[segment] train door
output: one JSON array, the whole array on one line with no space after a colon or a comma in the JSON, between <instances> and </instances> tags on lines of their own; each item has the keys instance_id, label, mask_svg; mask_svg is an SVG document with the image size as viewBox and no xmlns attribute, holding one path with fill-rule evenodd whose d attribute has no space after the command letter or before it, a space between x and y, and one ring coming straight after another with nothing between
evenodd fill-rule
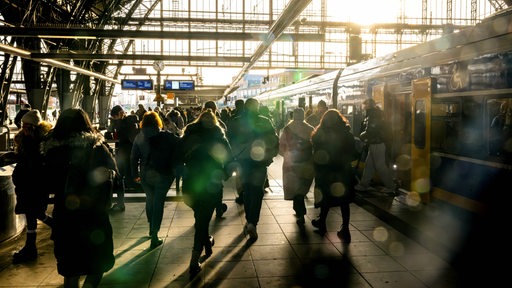
<instances>
[{"instance_id":1,"label":"train door","mask_svg":"<svg viewBox=\"0 0 512 288\"><path fill-rule=\"evenodd\" d=\"M393 166L394 177L399 180L400 187L410 191L411 168L410 170L411 140L411 85L401 85L398 83L395 85L388 85L385 94L385 117L388 119L392 134L387 153L389 158L388 160Z\"/></svg>"},{"instance_id":2,"label":"train door","mask_svg":"<svg viewBox=\"0 0 512 288\"><path fill-rule=\"evenodd\" d=\"M418 193L422 202L428 203L430 199L430 134L431 106L432 84L432 78L413 79L412 88L412 101L411 105L412 111L412 129L411 133L412 138L411 153L411 174L410 191Z\"/></svg>"}]
</instances>

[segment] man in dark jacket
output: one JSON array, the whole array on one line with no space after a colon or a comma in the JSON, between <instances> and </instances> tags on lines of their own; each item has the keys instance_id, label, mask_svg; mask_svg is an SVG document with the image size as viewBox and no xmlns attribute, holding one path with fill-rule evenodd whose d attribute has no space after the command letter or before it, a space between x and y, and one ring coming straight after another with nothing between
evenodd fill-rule
<instances>
[{"instance_id":1,"label":"man in dark jacket","mask_svg":"<svg viewBox=\"0 0 512 288\"><path fill-rule=\"evenodd\" d=\"M314 127L318 126L323 115L328 109L326 102L324 100L320 100L317 105L316 110L316 111L305 119L306 123L307 123Z\"/></svg>"},{"instance_id":2,"label":"man in dark jacket","mask_svg":"<svg viewBox=\"0 0 512 288\"><path fill-rule=\"evenodd\" d=\"M247 222L244 228L244 233L248 235L251 240L256 240L258 236L256 228L259 220L260 213L264 192L264 187L267 176L267 167L271 164L279 149L279 139L271 122L268 118L259 114L259 101L253 98L246 100L244 107L244 112L239 116L230 121L231 126L228 125L228 131L227 135L233 151L233 156L239 165L240 179L242 187L245 213Z\"/></svg>"},{"instance_id":3,"label":"man in dark jacket","mask_svg":"<svg viewBox=\"0 0 512 288\"><path fill-rule=\"evenodd\" d=\"M230 117L226 123L227 129L230 129L233 119L237 118L238 116L242 115L244 108L244 100L242 99L237 99L235 102L235 108L231 111L230 116ZM240 180L239 172L234 169L236 173L235 179L237 194L238 195L235 199L236 204L243 204L243 193L242 186ZM237 166L235 162L234 162L229 166Z\"/></svg>"},{"instance_id":4,"label":"man in dark jacket","mask_svg":"<svg viewBox=\"0 0 512 288\"><path fill-rule=\"evenodd\" d=\"M122 180L121 187L116 188L117 196L117 203L112 206L112 211L125 211L124 196L125 188L135 188L136 184L133 182L133 178L131 172L130 157L134 139L138 132L138 121L135 119L136 115L127 116L121 105L116 105L111 110L111 123L107 130L106 137L117 141L116 144L115 157Z\"/></svg>"},{"instance_id":5,"label":"man in dark jacket","mask_svg":"<svg viewBox=\"0 0 512 288\"><path fill-rule=\"evenodd\" d=\"M389 169L386 163L386 149L385 138L390 135L384 135L387 127L383 118L382 112L373 99L366 99L363 103L363 107L366 111L366 115L362 123L360 138L367 146L368 151L365 163L365 167L360 181L355 187L356 190L363 191L371 190L370 183L375 173L379 173L380 178L385 187L382 192L389 193L394 191L394 187L392 177Z\"/></svg>"}]
</instances>

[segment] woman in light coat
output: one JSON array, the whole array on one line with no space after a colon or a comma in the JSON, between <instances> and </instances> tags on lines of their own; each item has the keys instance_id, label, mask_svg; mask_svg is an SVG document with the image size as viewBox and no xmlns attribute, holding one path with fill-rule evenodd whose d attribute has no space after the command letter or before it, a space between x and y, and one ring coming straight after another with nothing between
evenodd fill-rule
<instances>
[{"instance_id":1,"label":"woman in light coat","mask_svg":"<svg viewBox=\"0 0 512 288\"><path fill-rule=\"evenodd\" d=\"M293 112L293 119L284 128L279 140L279 152L283 157L283 178L284 200L293 200L293 207L297 220L298 225L303 226L305 222L306 209L304 199L305 196L309 191L314 178L314 168L312 146L310 139L314 128L304 121L304 110L301 108L296 108Z\"/></svg>"}]
</instances>

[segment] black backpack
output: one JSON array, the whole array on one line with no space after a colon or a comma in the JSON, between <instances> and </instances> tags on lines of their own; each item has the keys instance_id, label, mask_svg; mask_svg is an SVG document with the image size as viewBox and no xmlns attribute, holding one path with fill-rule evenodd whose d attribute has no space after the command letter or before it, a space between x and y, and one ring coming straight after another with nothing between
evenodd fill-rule
<instances>
[{"instance_id":1,"label":"black backpack","mask_svg":"<svg viewBox=\"0 0 512 288\"><path fill-rule=\"evenodd\" d=\"M148 139L150 147L150 151L148 159L147 168L158 172L162 174L172 175L176 166L176 161L175 152L177 148L177 144L179 139L176 135L168 131L159 131L159 133L149 138Z\"/></svg>"}]
</instances>

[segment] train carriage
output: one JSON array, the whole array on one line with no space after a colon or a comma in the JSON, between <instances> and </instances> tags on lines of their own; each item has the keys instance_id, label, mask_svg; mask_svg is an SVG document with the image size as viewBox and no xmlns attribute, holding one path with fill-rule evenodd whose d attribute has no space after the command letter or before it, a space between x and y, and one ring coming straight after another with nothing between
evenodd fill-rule
<instances>
[{"instance_id":1,"label":"train carriage","mask_svg":"<svg viewBox=\"0 0 512 288\"><path fill-rule=\"evenodd\" d=\"M391 142L388 146L391 161L396 168L396 175L401 185L400 189L419 202L428 203L433 196L470 211L477 212L486 207L487 198L500 196L498 187L506 187L512 173L512 10L509 9L485 20L473 27L412 47L391 54L347 67L339 71L325 74L316 80L310 78L309 83L295 84L282 89L265 92L257 97L264 103L280 103L277 108L284 109L303 103L315 104L321 99L340 110L350 121L355 135L359 135L359 125L364 115L360 104L367 98L372 97L382 109L391 128Z\"/></svg>"}]
</instances>

